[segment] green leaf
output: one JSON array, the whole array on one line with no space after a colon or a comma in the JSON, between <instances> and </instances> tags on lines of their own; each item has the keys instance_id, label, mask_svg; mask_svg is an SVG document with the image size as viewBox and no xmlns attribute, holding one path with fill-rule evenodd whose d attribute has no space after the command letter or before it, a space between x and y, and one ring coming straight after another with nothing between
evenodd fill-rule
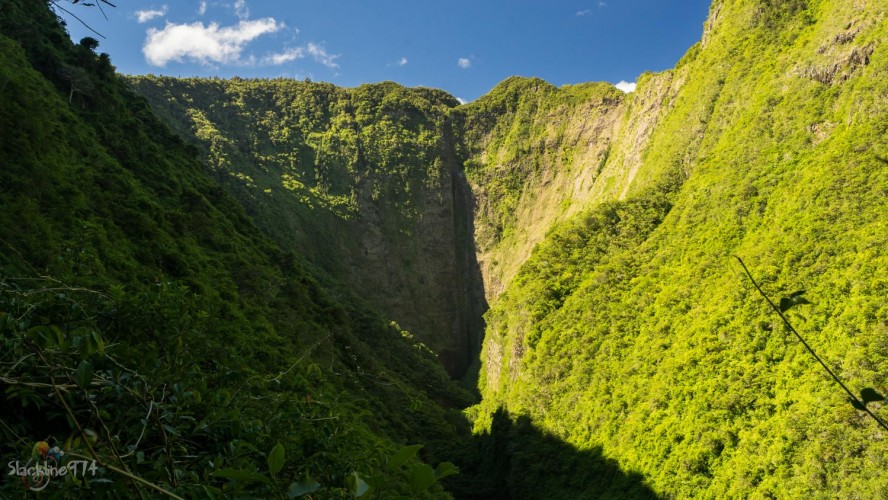
<instances>
[{"instance_id":1,"label":"green leaf","mask_svg":"<svg viewBox=\"0 0 888 500\"><path fill-rule=\"evenodd\" d=\"M439 464L435 471L435 477L437 481L446 477L459 474L458 468L453 464L449 462L444 462Z\"/></svg>"},{"instance_id":2,"label":"green leaf","mask_svg":"<svg viewBox=\"0 0 888 500\"><path fill-rule=\"evenodd\" d=\"M347 476L346 481L348 487L357 499L368 492L370 488L368 484L363 480L357 472L353 472L351 475Z\"/></svg>"},{"instance_id":3,"label":"green leaf","mask_svg":"<svg viewBox=\"0 0 888 500\"><path fill-rule=\"evenodd\" d=\"M435 472L428 464L421 463L415 465L411 468L410 481L411 490L415 496L424 491L436 481Z\"/></svg>"},{"instance_id":4,"label":"green leaf","mask_svg":"<svg viewBox=\"0 0 888 500\"><path fill-rule=\"evenodd\" d=\"M81 361L75 371L74 376L75 381L81 386L85 388L89 387L92 381L93 373L93 369L90 363L86 361Z\"/></svg>"},{"instance_id":5,"label":"green leaf","mask_svg":"<svg viewBox=\"0 0 888 500\"><path fill-rule=\"evenodd\" d=\"M371 488L378 491L384 489L387 485L388 482L385 476L381 474L371 476L363 478Z\"/></svg>"},{"instance_id":6,"label":"green leaf","mask_svg":"<svg viewBox=\"0 0 888 500\"><path fill-rule=\"evenodd\" d=\"M284 464L284 448L282 444L278 442L269 453L267 459L269 470L273 476L280 472Z\"/></svg>"},{"instance_id":7,"label":"green leaf","mask_svg":"<svg viewBox=\"0 0 888 500\"><path fill-rule=\"evenodd\" d=\"M872 402L877 402L884 401L885 397L881 395L876 391L872 388L863 388L860 393L861 399L865 405L866 404Z\"/></svg>"},{"instance_id":8,"label":"green leaf","mask_svg":"<svg viewBox=\"0 0 888 500\"><path fill-rule=\"evenodd\" d=\"M100 354L104 354L105 345L103 341L99 332L94 330L92 333L92 337L95 342L97 349Z\"/></svg>"},{"instance_id":9,"label":"green leaf","mask_svg":"<svg viewBox=\"0 0 888 500\"><path fill-rule=\"evenodd\" d=\"M393 470L399 467L415 456L419 449L421 449L423 445L409 445L402 448L394 455L389 460L388 469Z\"/></svg>"},{"instance_id":10,"label":"green leaf","mask_svg":"<svg viewBox=\"0 0 888 500\"><path fill-rule=\"evenodd\" d=\"M307 476L303 481L291 483L289 486L287 493L288 498L297 498L301 496L315 492L321 487L320 483Z\"/></svg>"},{"instance_id":11,"label":"green leaf","mask_svg":"<svg viewBox=\"0 0 888 500\"><path fill-rule=\"evenodd\" d=\"M210 500L215 500L216 496L221 494L223 492L219 489L208 485L203 485L202 488L207 498L212 499Z\"/></svg>"},{"instance_id":12,"label":"green leaf","mask_svg":"<svg viewBox=\"0 0 888 500\"><path fill-rule=\"evenodd\" d=\"M214 476L229 479L245 482L261 482L265 484L271 484L271 480L264 475L255 472L232 469L222 469L213 472Z\"/></svg>"}]
</instances>

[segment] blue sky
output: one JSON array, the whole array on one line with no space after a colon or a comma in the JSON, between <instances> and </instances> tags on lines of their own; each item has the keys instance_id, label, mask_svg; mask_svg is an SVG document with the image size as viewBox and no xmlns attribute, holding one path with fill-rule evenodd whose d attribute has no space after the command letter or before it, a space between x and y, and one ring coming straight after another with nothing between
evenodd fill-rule
<instances>
[{"instance_id":1,"label":"blue sky","mask_svg":"<svg viewBox=\"0 0 888 500\"><path fill-rule=\"evenodd\" d=\"M364 83L391 80L410 86L439 87L468 102L486 93L501 80L513 75L540 77L556 85L592 81L633 82L641 72L670 69L693 43L700 39L710 0L514 0L510 1L454 0L443 2L407 0L112 0L116 8L105 7L106 21L98 8L58 2L104 36L100 38L60 10L75 41L89 35L100 40L99 51L109 53L119 72L130 74L154 73L173 76L268 77L308 78L350 87Z\"/></svg>"}]
</instances>

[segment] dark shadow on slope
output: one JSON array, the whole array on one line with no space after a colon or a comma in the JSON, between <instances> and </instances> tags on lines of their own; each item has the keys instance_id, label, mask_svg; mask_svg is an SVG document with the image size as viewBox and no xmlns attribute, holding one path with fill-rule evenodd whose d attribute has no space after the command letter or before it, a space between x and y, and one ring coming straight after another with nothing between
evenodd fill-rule
<instances>
[{"instance_id":1,"label":"dark shadow on slope","mask_svg":"<svg viewBox=\"0 0 888 500\"><path fill-rule=\"evenodd\" d=\"M616 462L603 456L600 448L580 450L536 428L527 416L520 416L513 420L503 408L494 413L490 433L474 436L459 448L452 450L453 461L460 467L460 475L445 481L445 487L457 499L608 499L651 499L659 497L644 483L643 475L623 471Z\"/></svg>"},{"instance_id":2,"label":"dark shadow on slope","mask_svg":"<svg viewBox=\"0 0 888 500\"><path fill-rule=\"evenodd\" d=\"M451 124L447 122L443 128L444 142L443 154L451 172L453 208L453 222L455 253L460 280L459 284L462 316L460 323L463 334L457 343L458 351L451 353L441 353L442 363L454 379L463 379L465 387L480 397L477 391L477 382L480 365L480 355L485 327L483 316L488 309L480 266L477 260L474 236L474 197L463 170L463 162L458 159L455 150L455 140Z\"/></svg>"}]
</instances>

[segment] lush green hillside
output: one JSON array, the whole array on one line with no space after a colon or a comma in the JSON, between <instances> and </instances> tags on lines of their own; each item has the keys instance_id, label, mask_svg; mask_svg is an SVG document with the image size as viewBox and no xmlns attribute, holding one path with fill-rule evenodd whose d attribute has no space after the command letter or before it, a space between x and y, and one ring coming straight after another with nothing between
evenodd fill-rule
<instances>
[{"instance_id":1,"label":"lush green hillside","mask_svg":"<svg viewBox=\"0 0 888 500\"><path fill-rule=\"evenodd\" d=\"M556 221L564 220L592 201L614 195L596 192L594 187L607 176L602 174L618 132L620 115L624 113L623 93L607 83L586 84L557 88L541 80L512 77L503 82L486 95L455 113L467 158L465 170L475 198L475 240L487 296L493 298L503 290L536 245Z\"/></svg>"},{"instance_id":2,"label":"lush green hillside","mask_svg":"<svg viewBox=\"0 0 888 500\"><path fill-rule=\"evenodd\" d=\"M888 443L876 422L855 408L757 295L733 256L741 256L775 299L803 288L813 304L793 309L789 316L827 363L856 392L867 387L886 393L888 262L888 64L884 2L757 2L737 0L715 3L702 45L694 46L675 71L641 80L636 94L625 99L642 109L651 87L668 78L677 91L640 148L631 178L617 196L555 227L535 250L488 313L482 375L483 402L475 425L485 429L493 412L504 407L580 450L599 448L624 469L641 473L657 494L672 497L820 497L875 498L887 494ZM537 92L520 94L518 109L539 99Z\"/></svg>"},{"instance_id":3,"label":"lush green hillside","mask_svg":"<svg viewBox=\"0 0 888 500\"><path fill-rule=\"evenodd\" d=\"M445 484L457 498L796 497L880 498L888 494L886 435L872 418L855 408L758 295L733 256L741 256L774 299L801 289L812 303L791 309L789 318L852 391L888 392L888 62L885 49L887 4L879 0L716 0L700 40L670 72L640 75L636 92L625 95L607 83L555 87L538 79L510 78L473 104L462 106L444 92L386 83L347 89L312 82L119 77L89 39L71 46L43 2L5 1L0 12L0 121L4 128L0 201L0 368L2 453L23 456L37 438L81 438L64 448L101 457L104 481L66 487L83 498L148 492L125 473L185 496L246 493L263 496L308 486L307 475L324 485L318 496L347 496L356 475L406 493L431 472L417 461L388 469L399 444L426 442L423 459L457 461L462 473ZM450 382L438 363L458 376L470 361L488 300L479 385L483 401L459 414L470 398ZM283 469L270 451L279 441L285 451ZM0 495L21 494L20 485L5 482ZM884 418L881 400L868 407Z\"/></svg>"},{"instance_id":4,"label":"lush green hillside","mask_svg":"<svg viewBox=\"0 0 888 500\"><path fill-rule=\"evenodd\" d=\"M284 247L305 255L315 266L331 277L350 284L357 292L431 347L451 374L459 378L480 349L479 317L484 312L465 300L465 289L481 289L473 265L467 188L451 126L450 110L459 103L450 95L434 89L407 89L391 82L344 90L325 83L300 82L286 79L266 80L173 79L148 76L127 79L136 90L149 99L153 108L201 148L214 173L235 193L263 230Z\"/></svg>"},{"instance_id":5,"label":"lush green hillside","mask_svg":"<svg viewBox=\"0 0 888 500\"><path fill-rule=\"evenodd\" d=\"M204 169L198 150L175 136L115 74L106 55L96 55L94 39L73 46L45 2L7 1L0 6L0 123L4 132L0 150L0 411L0 456L25 463L35 442L44 439L63 448L69 457L97 457L100 468L96 477L55 479L46 493L65 498L157 497L163 489L185 497L286 494L292 482L318 480L322 497L346 497L355 472L368 479L380 472L394 491L410 492L410 476L427 472L417 461L386 469L386 459L405 443L426 443L425 458L436 464L441 444L451 445L465 424L456 409L469 403L468 395L452 384L432 353L345 289L321 286L302 264L302 257L273 243L259 231L239 203ZM11 477L0 484L0 498L18 498L25 494L22 483Z\"/></svg>"}]
</instances>

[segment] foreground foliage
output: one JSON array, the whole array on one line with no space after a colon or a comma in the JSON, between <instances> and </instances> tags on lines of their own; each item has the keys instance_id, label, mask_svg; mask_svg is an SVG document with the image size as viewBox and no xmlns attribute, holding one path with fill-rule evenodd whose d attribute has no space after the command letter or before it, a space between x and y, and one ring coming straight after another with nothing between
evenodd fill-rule
<instances>
[{"instance_id":1,"label":"foreground foliage","mask_svg":"<svg viewBox=\"0 0 888 500\"><path fill-rule=\"evenodd\" d=\"M65 450L67 459L96 459L97 473L53 479L45 493L63 497L104 498L159 495L161 490L185 497L245 494L272 496L292 494L309 480L319 483L315 496L353 497L348 478L385 471L385 459L407 442L425 442L425 458L435 464L435 443L454 441L462 424L460 415L441 407L466 405L469 396L452 384L429 351L344 289L318 283L295 254L281 249L260 233L238 203L203 169L197 151L169 132L145 104L119 81L106 55L97 55L95 39L72 45L44 2L9 2L0 9L0 85L4 98L0 111L4 132L0 155L3 166L0 194L0 382L0 455L26 463L38 440ZM390 478L392 490L411 494L410 474L396 471ZM0 497L14 497L24 493L20 480L2 482ZM71 90L73 73L90 81Z\"/></svg>"}]
</instances>

